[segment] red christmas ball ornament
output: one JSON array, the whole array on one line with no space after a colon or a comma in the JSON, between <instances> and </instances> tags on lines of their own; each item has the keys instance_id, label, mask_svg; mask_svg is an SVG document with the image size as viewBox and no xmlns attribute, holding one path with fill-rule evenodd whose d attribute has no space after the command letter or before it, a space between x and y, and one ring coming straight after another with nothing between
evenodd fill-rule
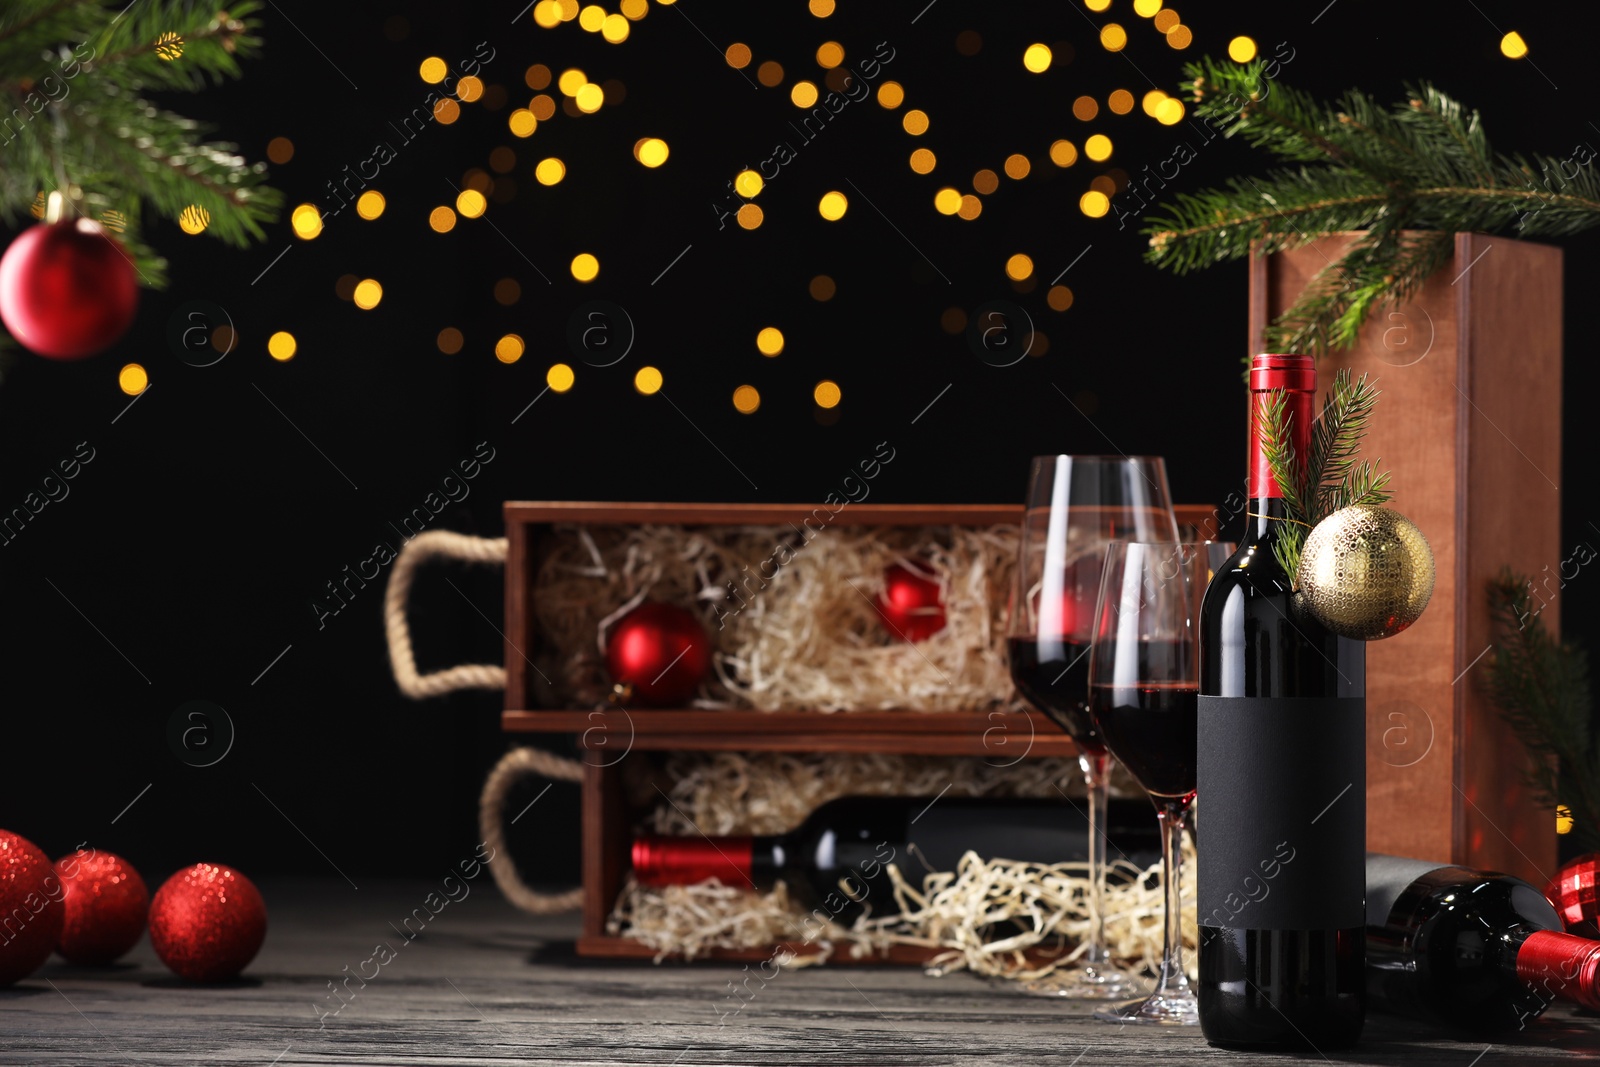
<instances>
[{"instance_id":1,"label":"red christmas ball ornament","mask_svg":"<svg viewBox=\"0 0 1600 1067\"><path fill-rule=\"evenodd\" d=\"M1561 917L1567 932L1592 939L1600 939L1600 890L1597 886L1597 878L1600 874L1600 853L1591 853L1574 859L1563 865L1544 890L1546 896L1555 907Z\"/></svg>"},{"instance_id":2,"label":"red christmas ball ornament","mask_svg":"<svg viewBox=\"0 0 1600 1067\"><path fill-rule=\"evenodd\" d=\"M42 357L74 361L107 348L125 332L135 319L139 295L137 273L124 248L94 220L81 219L36 225L15 238L0 259L0 319L19 342Z\"/></svg>"},{"instance_id":3,"label":"red christmas ball ornament","mask_svg":"<svg viewBox=\"0 0 1600 1067\"><path fill-rule=\"evenodd\" d=\"M173 874L157 892L150 906L149 926L152 945L159 958L180 977L197 982L221 981L238 975L258 952L265 938L267 920L263 898L250 880L236 870L223 865L199 863Z\"/></svg>"},{"instance_id":4,"label":"red christmas ball ornament","mask_svg":"<svg viewBox=\"0 0 1600 1067\"><path fill-rule=\"evenodd\" d=\"M45 854L28 840L10 831L0 830L0 917L3 921L3 933L0 937L0 986L9 985L31 974L43 964L54 948L62 927L61 887Z\"/></svg>"},{"instance_id":5,"label":"red christmas ball ornament","mask_svg":"<svg viewBox=\"0 0 1600 1067\"><path fill-rule=\"evenodd\" d=\"M644 602L621 618L610 632L606 648L608 669L615 684L632 688L629 699L651 707L682 705L691 699L710 668L711 641L696 615L676 605L658 602Z\"/></svg>"},{"instance_id":6,"label":"red christmas ball ornament","mask_svg":"<svg viewBox=\"0 0 1600 1067\"><path fill-rule=\"evenodd\" d=\"M63 888L64 919L56 950L68 961L80 965L103 965L113 962L133 947L144 931L151 899L144 881L129 862L114 854L80 849L57 860L54 867Z\"/></svg>"},{"instance_id":7,"label":"red christmas ball ornament","mask_svg":"<svg viewBox=\"0 0 1600 1067\"><path fill-rule=\"evenodd\" d=\"M885 568L884 586L877 605L886 624L892 632L908 641L915 642L926 639L946 626L947 620L940 584L930 572L900 562Z\"/></svg>"}]
</instances>

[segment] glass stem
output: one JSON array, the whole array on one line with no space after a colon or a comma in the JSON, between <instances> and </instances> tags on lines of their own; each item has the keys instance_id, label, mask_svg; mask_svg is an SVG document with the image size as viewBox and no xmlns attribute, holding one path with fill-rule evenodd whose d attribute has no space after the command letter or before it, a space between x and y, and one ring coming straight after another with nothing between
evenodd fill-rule
<instances>
[{"instance_id":1,"label":"glass stem","mask_svg":"<svg viewBox=\"0 0 1600 1067\"><path fill-rule=\"evenodd\" d=\"M1181 864L1180 838L1186 801L1163 798L1158 800L1158 818L1161 830L1162 846L1164 909L1164 940L1162 964L1154 996L1170 993L1185 994L1190 990L1182 959Z\"/></svg>"},{"instance_id":2,"label":"glass stem","mask_svg":"<svg viewBox=\"0 0 1600 1067\"><path fill-rule=\"evenodd\" d=\"M1105 921L1103 903L1106 862L1106 839L1102 824L1105 820L1108 797L1108 778L1109 756L1102 754L1080 754L1080 763L1086 778L1088 815L1088 861L1090 928L1089 945L1084 963L1091 967L1103 965L1110 959L1105 944Z\"/></svg>"}]
</instances>

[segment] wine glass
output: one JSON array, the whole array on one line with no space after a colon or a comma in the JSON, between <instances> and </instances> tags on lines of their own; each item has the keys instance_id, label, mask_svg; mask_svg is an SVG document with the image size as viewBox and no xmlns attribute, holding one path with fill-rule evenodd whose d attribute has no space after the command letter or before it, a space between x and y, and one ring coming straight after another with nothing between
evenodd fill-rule
<instances>
[{"instance_id":1,"label":"wine glass","mask_svg":"<svg viewBox=\"0 0 1600 1067\"><path fill-rule=\"evenodd\" d=\"M1088 787L1090 928L1083 966L1022 985L1027 993L1083 999L1118 999L1140 992L1144 985L1137 976L1115 968L1105 948L1102 903L1106 837L1103 830L1109 757L1087 709L1088 659L1106 547L1112 540L1177 541L1177 533L1163 460L1158 457L1056 455L1033 458L1019 545L1019 558L1007 632L1011 677L1024 699L1063 727L1075 740Z\"/></svg>"},{"instance_id":2,"label":"wine glass","mask_svg":"<svg viewBox=\"0 0 1600 1067\"><path fill-rule=\"evenodd\" d=\"M1107 548L1089 666L1089 703L1094 724L1105 745L1147 790L1157 807L1163 846L1164 934L1162 959L1154 991L1146 998L1095 1012L1095 1018L1108 1021L1198 1026L1197 999L1188 982L1181 960L1181 913L1178 842L1184 813L1195 797L1197 765L1198 623L1201 600L1211 572L1211 546L1203 543L1116 543Z\"/></svg>"}]
</instances>

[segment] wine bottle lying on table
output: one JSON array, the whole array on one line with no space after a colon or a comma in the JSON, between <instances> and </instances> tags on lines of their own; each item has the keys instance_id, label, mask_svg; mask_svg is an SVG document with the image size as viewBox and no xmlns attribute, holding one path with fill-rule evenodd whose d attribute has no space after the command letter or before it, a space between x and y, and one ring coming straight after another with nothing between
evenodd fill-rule
<instances>
[{"instance_id":1,"label":"wine bottle lying on table","mask_svg":"<svg viewBox=\"0 0 1600 1067\"><path fill-rule=\"evenodd\" d=\"M638 836L633 843L633 875L643 885L692 884L714 878L728 886L769 890L779 878L804 898L824 905L835 919L852 917L869 901L876 916L897 911L886 866L893 862L914 887L927 872L955 871L967 850L984 857L1048 864L1088 860L1088 822L1083 806L1046 799L856 796L837 798L816 808L801 826L783 835L723 837ZM1106 828L1111 859L1125 858L1143 869L1160 861L1159 835L1147 800L1141 798L1111 800Z\"/></svg>"},{"instance_id":2,"label":"wine bottle lying on table","mask_svg":"<svg viewBox=\"0 0 1600 1067\"><path fill-rule=\"evenodd\" d=\"M1432 1019L1483 1034L1519 1031L1560 997L1600 1011L1600 942L1564 933L1560 917L1539 889L1509 875L1369 853L1366 863L1367 901L1367 987L1370 1004L1382 1010Z\"/></svg>"}]
</instances>

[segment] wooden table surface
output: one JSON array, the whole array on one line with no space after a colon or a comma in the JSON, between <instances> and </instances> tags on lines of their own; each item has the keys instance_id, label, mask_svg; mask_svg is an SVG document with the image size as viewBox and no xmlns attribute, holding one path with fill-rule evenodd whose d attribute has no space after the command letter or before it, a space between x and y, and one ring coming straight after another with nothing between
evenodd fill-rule
<instances>
[{"instance_id":1,"label":"wooden table surface","mask_svg":"<svg viewBox=\"0 0 1600 1067\"><path fill-rule=\"evenodd\" d=\"M1294 1061L1453 1067L1571 1063L1600 1056L1600 1018L1558 1007L1514 1041L1463 1040L1404 1020L1373 1016L1363 1045L1352 1052L1290 1056L1243 1054L1209 1048L1195 1029L1122 1027L1094 1022L1085 1006L1032 998L965 974L930 979L915 968L829 967L777 974L734 1014L728 986L748 973L729 963L662 965L584 961L571 954L576 917L529 918L505 904L485 875L470 884L469 896L444 905L414 942L403 945L394 928L440 884L324 881L262 882L270 923L266 946L241 980L221 987L190 986L169 976L144 939L124 963L109 971L69 967L58 960L0 995L0 1064L250 1064L266 1067L303 1065L606 1064L1028 1064L1071 1065L1261 1064ZM328 982L378 970L335 1016ZM384 966L366 963L380 940L395 946L395 957Z\"/></svg>"}]
</instances>

